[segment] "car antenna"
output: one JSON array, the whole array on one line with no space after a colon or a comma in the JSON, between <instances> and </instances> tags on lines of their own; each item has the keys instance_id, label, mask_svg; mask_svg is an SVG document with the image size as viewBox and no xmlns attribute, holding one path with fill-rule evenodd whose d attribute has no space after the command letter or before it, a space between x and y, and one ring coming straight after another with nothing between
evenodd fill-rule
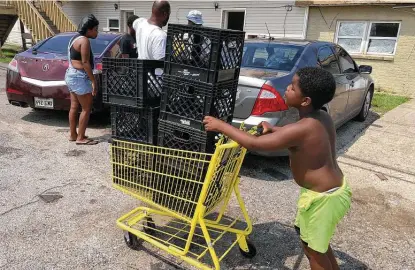
<instances>
[{"instance_id":1,"label":"car antenna","mask_svg":"<svg viewBox=\"0 0 415 270\"><path fill-rule=\"evenodd\" d=\"M270 40L274 39L272 38L268 27L266 22L265 21L266 28L269 36L269 40Z\"/></svg>"}]
</instances>

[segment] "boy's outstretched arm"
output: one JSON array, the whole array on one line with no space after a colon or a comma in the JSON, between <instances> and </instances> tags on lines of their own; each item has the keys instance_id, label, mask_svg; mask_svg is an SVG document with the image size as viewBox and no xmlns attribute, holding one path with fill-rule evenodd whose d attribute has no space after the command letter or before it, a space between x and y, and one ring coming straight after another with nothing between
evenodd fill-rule
<instances>
[{"instance_id":1,"label":"boy's outstretched arm","mask_svg":"<svg viewBox=\"0 0 415 270\"><path fill-rule=\"evenodd\" d=\"M208 116L204 118L205 130L208 131L216 131L224 134L240 144L244 147L250 150L269 151L275 151L297 146L305 134L304 127L297 123L284 126L280 128L275 132L257 137L247 133L213 117Z\"/></svg>"}]
</instances>

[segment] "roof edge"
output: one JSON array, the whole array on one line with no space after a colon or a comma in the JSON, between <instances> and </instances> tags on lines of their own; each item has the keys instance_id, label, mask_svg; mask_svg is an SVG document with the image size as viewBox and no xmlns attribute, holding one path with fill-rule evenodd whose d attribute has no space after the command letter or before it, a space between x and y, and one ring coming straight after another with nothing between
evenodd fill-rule
<instances>
[{"instance_id":1,"label":"roof edge","mask_svg":"<svg viewBox=\"0 0 415 270\"><path fill-rule=\"evenodd\" d=\"M415 5L415 1L413 0L296 0L295 3L296 6L304 7L309 6L345 6L366 5L392 5L407 4L411 4Z\"/></svg>"}]
</instances>

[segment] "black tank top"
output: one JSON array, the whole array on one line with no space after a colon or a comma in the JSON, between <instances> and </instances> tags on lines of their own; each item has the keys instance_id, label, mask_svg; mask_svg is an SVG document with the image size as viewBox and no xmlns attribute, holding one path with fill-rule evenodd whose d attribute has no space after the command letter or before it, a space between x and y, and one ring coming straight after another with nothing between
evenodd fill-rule
<instances>
[{"instance_id":1,"label":"black tank top","mask_svg":"<svg viewBox=\"0 0 415 270\"><path fill-rule=\"evenodd\" d=\"M70 49L70 58L71 60L75 60L82 61L82 57L80 52L75 49L72 44L71 48ZM92 50L92 48L90 48L90 59L89 61L92 68L94 68L94 56Z\"/></svg>"}]
</instances>

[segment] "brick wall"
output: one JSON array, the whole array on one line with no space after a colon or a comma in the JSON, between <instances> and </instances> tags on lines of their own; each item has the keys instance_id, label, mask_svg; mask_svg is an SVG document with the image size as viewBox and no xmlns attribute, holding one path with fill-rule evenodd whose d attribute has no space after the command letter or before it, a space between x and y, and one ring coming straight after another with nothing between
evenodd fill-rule
<instances>
[{"instance_id":1,"label":"brick wall","mask_svg":"<svg viewBox=\"0 0 415 270\"><path fill-rule=\"evenodd\" d=\"M415 97L415 13L411 9L399 10L395 10L390 6L352 6L348 7L310 7L307 35L307 39L327 41L334 42L337 23L338 21L347 20L378 21L401 21L401 27L395 56L391 57L371 57L376 59L369 59L365 56L358 56L354 57L356 61L359 65L371 65L373 68L372 76L375 81L375 87L379 90L386 91L408 96Z\"/></svg>"}]
</instances>

